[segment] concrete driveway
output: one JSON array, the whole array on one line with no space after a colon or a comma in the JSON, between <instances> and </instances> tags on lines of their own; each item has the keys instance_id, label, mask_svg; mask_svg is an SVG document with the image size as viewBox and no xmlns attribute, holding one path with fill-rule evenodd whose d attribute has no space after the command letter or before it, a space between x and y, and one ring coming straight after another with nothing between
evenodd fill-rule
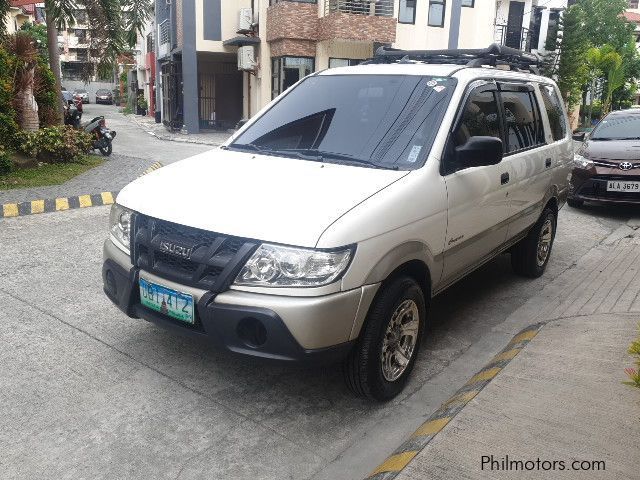
<instances>
[{"instance_id":1,"label":"concrete driveway","mask_svg":"<svg viewBox=\"0 0 640 480\"><path fill-rule=\"evenodd\" d=\"M353 397L343 384L338 367L307 369L263 363L207 349L204 345L175 336L141 320L128 319L104 297L101 282L101 247L106 234L108 207L94 208L0 220L0 346L0 478L76 479L83 478L361 479L511 338L511 330L501 327L507 316L556 277L574 266L578 259L630 217L630 210L595 208L584 210L564 209L560 215L558 235L548 272L540 280L524 280L512 274L507 256L500 257L435 299L428 332L412 379L403 395L388 404L373 404Z\"/></svg>"}]
</instances>

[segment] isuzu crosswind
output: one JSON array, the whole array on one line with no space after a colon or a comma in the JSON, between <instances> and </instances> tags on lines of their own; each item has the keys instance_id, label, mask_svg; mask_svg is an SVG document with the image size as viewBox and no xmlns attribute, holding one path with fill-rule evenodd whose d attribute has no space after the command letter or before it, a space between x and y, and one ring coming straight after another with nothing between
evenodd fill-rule
<instances>
[{"instance_id":1,"label":"isuzu crosswind","mask_svg":"<svg viewBox=\"0 0 640 480\"><path fill-rule=\"evenodd\" d=\"M121 191L111 212L109 237L104 244L103 282L105 294L129 316L148 320L171 330L196 337L236 353L286 361L342 362L346 383L355 393L385 401L401 392L413 368L426 325L431 298L499 254L509 251L515 272L532 278L542 275L549 260L556 231L557 213L566 201L573 150L567 116L554 81L522 71L532 59L527 55L496 46L486 50L438 52L401 52L385 49L365 65L331 69L310 75L285 92L241 128L222 147L170 165L134 181Z\"/></svg>"}]
</instances>

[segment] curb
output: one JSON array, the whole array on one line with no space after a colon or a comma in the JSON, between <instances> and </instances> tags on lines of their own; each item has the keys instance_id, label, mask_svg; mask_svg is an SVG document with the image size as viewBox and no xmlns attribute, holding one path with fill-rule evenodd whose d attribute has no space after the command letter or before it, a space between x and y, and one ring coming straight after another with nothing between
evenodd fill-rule
<instances>
[{"instance_id":1,"label":"curb","mask_svg":"<svg viewBox=\"0 0 640 480\"><path fill-rule=\"evenodd\" d=\"M151 135L160 140L167 141L171 141L179 143L185 143L201 145L205 145L215 147L222 145L222 143L210 142L189 138L174 137L170 135L155 132L149 129L149 127L144 124L139 122L132 114L130 119L129 116L131 115L127 115L121 114L126 118L132 123L133 123L145 132Z\"/></svg>"},{"instance_id":2,"label":"curb","mask_svg":"<svg viewBox=\"0 0 640 480\"><path fill-rule=\"evenodd\" d=\"M0 218L7 218L59 211L96 206L100 206L113 204L116 196L118 192L104 192L97 194L91 194L43 200L35 200L16 203L9 203L1 205L0 212Z\"/></svg>"},{"instance_id":3,"label":"curb","mask_svg":"<svg viewBox=\"0 0 640 480\"><path fill-rule=\"evenodd\" d=\"M516 334L503 350L495 356L476 374L421 425L411 436L371 473L364 480L387 480L394 479L433 439L473 398L499 374L538 333L544 324L539 323L530 326Z\"/></svg>"},{"instance_id":4,"label":"curb","mask_svg":"<svg viewBox=\"0 0 640 480\"><path fill-rule=\"evenodd\" d=\"M0 218L8 218L60 211L64 211L72 209L109 205L114 203L118 192L102 192L98 194L89 194L66 197L61 197L53 199L38 200L10 203L0 205ZM164 166L161 162L155 162L142 173L139 178Z\"/></svg>"}]
</instances>

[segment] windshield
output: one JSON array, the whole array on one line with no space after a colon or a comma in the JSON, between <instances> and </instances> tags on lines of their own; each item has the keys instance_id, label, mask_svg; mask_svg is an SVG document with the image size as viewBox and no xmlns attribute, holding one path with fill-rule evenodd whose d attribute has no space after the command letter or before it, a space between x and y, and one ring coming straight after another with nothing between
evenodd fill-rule
<instances>
[{"instance_id":1,"label":"windshield","mask_svg":"<svg viewBox=\"0 0 640 480\"><path fill-rule=\"evenodd\" d=\"M595 129L590 137L591 140L612 140L635 139L640 139L640 114L631 114L629 115L615 115L607 117L601 121Z\"/></svg>"},{"instance_id":2,"label":"windshield","mask_svg":"<svg viewBox=\"0 0 640 480\"><path fill-rule=\"evenodd\" d=\"M250 149L303 159L345 163L353 162L365 166L408 170L418 168L424 164L456 84L455 79L404 75L320 75L307 78L287 94L244 132L228 147L232 149Z\"/></svg>"}]
</instances>

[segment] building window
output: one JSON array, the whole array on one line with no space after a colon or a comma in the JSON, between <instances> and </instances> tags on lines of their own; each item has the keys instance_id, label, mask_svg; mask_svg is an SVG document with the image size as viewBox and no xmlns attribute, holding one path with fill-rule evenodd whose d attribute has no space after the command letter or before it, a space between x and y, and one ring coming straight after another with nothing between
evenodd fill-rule
<instances>
[{"instance_id":1,"label":"building window","mask_svg":"<svg viewBox=\"0 0 640 480\"><path fill-rule=\"evenodd\" d=\"M474 8L475 4L475 0L462 0L461 4L463 8L464 7Z\"/></svg>"},{"instance_id":2,"label":"building window","mask_svg":"<svg viewBox=\"0 0 640 480\"><path fill-rule=\"evenodd\" d=\"M400 0L399 9L398 22L401 23L411 24L415 24L416 4L416 0Z\"/></svg>"},{"instance_id":3,"label":"building window","mask_svg":"<svg viewBox=\"0 0 640 480\"><path fill-rule=\"evenodd\" d=\"M637 0L629 0L629 8L632 9L638 9L639 3L639 1Z\"/></svg>"},{"instance_id":4,"label":"building window","mask_svg":"<svg viewBox=\"0 0 640 480\"><path fill-rule=\"evenodd\" d=\"M353 66L360 64L364 60L358 59L335 58L329 58L329 68L331 68Z\"/></svg>"},{"instance_id":5,"label":"building window","mask_svg":"<svg viewBox=\"0 0 640 480\"><path fill-rule=\"evenodd\" d=\"M272 98L276 97L304 77L312 73L315 68L315 59L307 57L281 57L272 59Z\"/></svg>"},{"instance_id":6,"label":"building window","mask_svg":"<svg viewBox=\"0 0 640 480\"><path fill-rule=\"evenodd\" d=\"M444 27L445 15L445 7L446 5L445 0L430 0L429 3L428 26L437 27Z\"/></svg>"}]
</instances>

